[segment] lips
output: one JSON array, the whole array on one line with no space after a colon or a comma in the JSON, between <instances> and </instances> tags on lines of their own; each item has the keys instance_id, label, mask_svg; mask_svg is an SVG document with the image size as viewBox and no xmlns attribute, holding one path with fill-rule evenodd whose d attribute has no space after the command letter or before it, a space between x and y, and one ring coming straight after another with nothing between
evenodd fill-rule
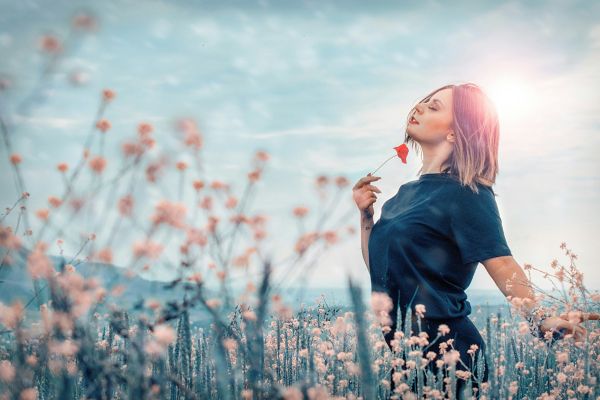
<instances>
[{"instance_id":1,"label":"lips","mask_svg":"<svg viewBox=\"0 0 600 400\"><path fill-rule=\"evenodd\" d=\"M419 123L414 117L413 115L409 121L409 123L414 124L419 124Z\"/></svg>"}]
</instances>

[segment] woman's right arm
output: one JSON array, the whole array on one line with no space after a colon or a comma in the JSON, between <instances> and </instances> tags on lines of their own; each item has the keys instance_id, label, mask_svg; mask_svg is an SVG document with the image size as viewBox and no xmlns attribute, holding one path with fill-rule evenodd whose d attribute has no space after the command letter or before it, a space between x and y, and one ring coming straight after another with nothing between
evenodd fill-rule
<instances>
[{"instance_id":1,"label":"woman's right arm","mask_svg":"<svg viewBox=\"0 0 600 400\"><path fill-rule=\"evenodd\" d=\"M353 188L353 197L359 209L361 217L361 243L362 253L367 269L370 273L369 257L368 250L368 244L371 231L374 224L373 220L374 210L373 205L377 198L375 192L380 193L382 192L375 186L370 183L380 179L379 177L368 175L358 181Z\"/></svg>"},{"instance_id":2,"label":"woman's right arm","mask_svg":"<svg viewBox=\"0 0 600 400\"><path fill-rule=\"evenodd\" d=\"M363 258L365 262L367 269L370 273L369 257L369 253L368 246L371 230L374 224L373 216L364 210L361 214L361 245Z\"/></svg>"}]
</instances>

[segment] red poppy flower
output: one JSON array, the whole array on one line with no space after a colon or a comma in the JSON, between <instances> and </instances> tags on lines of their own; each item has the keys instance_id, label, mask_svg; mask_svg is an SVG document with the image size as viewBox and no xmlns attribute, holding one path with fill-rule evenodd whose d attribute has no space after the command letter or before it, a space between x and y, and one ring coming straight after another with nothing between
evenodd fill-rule
<instances>
[{"instance_id":1,"label":"red poppy flower","mask_svg":"<svg viewBox=\"0 0 600 400\"><path fill-rule=\"evenodd\" d=\"M398 157L401 158L402 162L406 164L406 158L408 154L408 148L405 143L401 145L393 148L397 151L396 152Z\"/></svg>"},{"instance_id":2,"label":"red poppy flower","mask_svg":"<svg viewBox=\"0 0 600 400\"><path fill-rule=\"evenodd\" d=\"M408 163L407 162L406 160L408 153L408 148L406 144L402 144L393 148L396 152L396 156L401 159L404 164ZM393 158L396 157L392 156L385 161L374 171L368 174L368 175L372 175L388 161Z\"/></svg>"}]
</instances>

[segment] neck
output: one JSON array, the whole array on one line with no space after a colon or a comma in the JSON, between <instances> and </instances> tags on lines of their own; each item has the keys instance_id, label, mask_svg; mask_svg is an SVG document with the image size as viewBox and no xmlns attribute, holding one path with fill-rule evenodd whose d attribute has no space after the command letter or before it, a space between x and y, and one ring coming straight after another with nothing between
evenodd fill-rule
<instances>
[{"instance_id":1,"label":"neck","mask_svg":"<svg viewBox=\"0 0 600 400\"><path fill-rule=\"evenodd\" d=\"M423 152L423 160L421 170L422 174L433 173L441 173L443 168L447 166L443 164L447 162L453 148L448 148L440 146L433 148L422 146Z\"/></svg>"}]
</instances>

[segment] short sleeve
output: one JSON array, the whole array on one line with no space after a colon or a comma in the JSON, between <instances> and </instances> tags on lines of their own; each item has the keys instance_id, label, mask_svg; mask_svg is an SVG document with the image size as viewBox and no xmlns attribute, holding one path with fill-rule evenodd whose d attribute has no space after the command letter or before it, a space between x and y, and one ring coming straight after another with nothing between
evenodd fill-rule
<instances>
[{"instance_id":1,"label":"short sleeve","mask_svg":"<svg viewBox=\"0 0 600 400\"><path fill-rule=\"evenodd\" d=\"M463 264L469 264L473 262L478 262L495 257L512 255L505 237L501 219L493 192L489 188L479 185L479 193L475 193L468 187L460 187L455 194L454 198L450 205L450 222L451 234L459 250Z\"/></svg>"}]
</instances>

